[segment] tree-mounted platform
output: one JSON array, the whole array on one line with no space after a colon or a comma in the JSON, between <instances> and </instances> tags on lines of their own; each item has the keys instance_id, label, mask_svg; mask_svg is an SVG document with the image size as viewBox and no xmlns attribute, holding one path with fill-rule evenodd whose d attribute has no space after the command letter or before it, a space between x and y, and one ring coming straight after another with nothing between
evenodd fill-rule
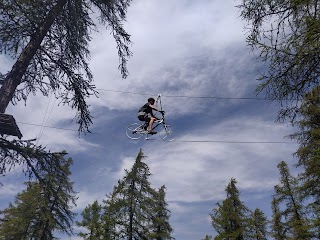
<instances>
[{"instance_id":1,"label":"tree-mounted platform","mask_svg":"<svg viewBox=\"0 0 320 240\"><path fill-rule=\"evenodd\" d=\"M0 113L0 134L4 134L8 135L17 136L20 140L22 137L22 135L17 125L15 120L12 115Z\"/></svg>"}]
</instances>

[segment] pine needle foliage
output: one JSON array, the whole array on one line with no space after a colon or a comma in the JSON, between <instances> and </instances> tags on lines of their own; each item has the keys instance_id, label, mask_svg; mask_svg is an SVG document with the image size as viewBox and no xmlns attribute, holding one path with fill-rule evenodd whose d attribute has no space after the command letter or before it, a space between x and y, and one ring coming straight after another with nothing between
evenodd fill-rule
<instances>
[{"instance_id":1,"label":"pine needle foliage","mask_svg":"<svg viewBox=\"0 0 320 240\"><path fill-rule=\"evenodd\" d=\"M245 240L248 233L248 222L249 220L248 215L250 211L243 203L240 199L240 194L236 186L237 181L233 177L227 186L225 190L228 197L220 203L217 203L217 208L213 209L213 213L210 215L212 220L212 224L218 235L213 239L218 240Z\"/></svg>"},{"instance_id":2,"label":"pine needle foliage","mask_svg":"<svg viewBox=\"0 0 320 240\"><path fill-rule=\"evenodd\" d=\"M92 120L86 99L93 95L97 95L93 81L93 76L90 70L88 62L90 56L89 45L91 32L99 30L97 24L105 26L111 33L115 40L120 61L119 68L124 79L128 74L126 65L128 58L132 55L129 49L130 41L130 35L123 29L123 22L126 18L126 13L131 0L48 0L41 1L26 0L0 0L0 53L7 54L16 60L11 70L1 75L0 102L0 112L4 112L10 101L14 103L21 100L25 101L29 95L39 92L46 96L51 92L65 104L76 110L75 120L79 125L79 131L87 131Z\"/></svg>"},{"instance_id":3,"label":"pine needle foliage","mask_svg":"<svg viewBox=\"0 0 320 240\"><path fill-rule=\"evenodd\" d=\"M23 239L27 240L34 239L45 240L54 239L54 231L59 231L71 235L73 234L72 227L75 215L71 210L71 204L75 205L76 198L73 189L73 184L69 178L70 173L69 168L72 163L72 159L64 159L62 154L60 155L61 167L61 171L56 173L53 167L51 171L44 175L42 181L31 181L26 183L27 189L17 195L14 204L10 203L8 208L2 211L3 218L0 223L0 238L7 239Z\"/></svg>"},{"instance_id":4,"label":"pine needle foliage","mask_svg":"<svg viewBox=\"0 0 320 240\"><path fill-rule=\"evenodd\" d=\"M313 231L316 238L320 238L320 184L319 186L320 178L320 96L320 87L318 87L313 89L310 93L306 94L300 108L299 108L297 113L301 118L295 123L299 128L298 132L290 136L291 138L296 140L300 145L296 155L298 158L298 162L297 166L302 167L303 171L298 176L301 185L300 188L300 193L303 200L308 204L308 208L313 227Z\"/></svg>"},{"instance_id":5,"label":"pine needle foliage","mask_svg":"<svg viewBox=\"0 0 320 240\"><path fill-rule=\"evenodd\" d=\"M279 203L277 200L278 199L273 198L272 203L272 213L271 228L272 226L271 236L276 240L286 240L287 238L287 233L286 227L285 227L283 222L282 221L282 214L280 210Z\"/></svg>"},{"instance_id":6,"label":"pine needle foliage","mask_svg":"<svg viewBox=\"0 0 320 240\"><path fill-rule=\"evenodd\" d=\"M251 217L249 219L249 227L248 229L249 233L247 237L248 240L267 240L269 235L268 231L267 230L268 225L268 221L265 215L260 209L257 208L251 213Z\"/></svg>"},{"instance_id":7,"label":"pine needle foliage","mask_svg":"<svg viewBox=\"0 0 320 240\"><path fill-rule=\"evenodd\" d=\"M62 178L66 178L66 173L64 169L64 160L62 161L63 157L67 154L65 151L59 152L53 152L47 151L45 147L35 144L35 140L9 140L9 139L0 137L0 174L4 175L11 170L18 166L21 166L26 175L30 178L36 178L40 183L46 184L46 180L49 173L55 171L55 174L62 177Z\"/></svg>"},{"instance_id":8,"label":"pine needle foliage","mask_svg":"<svg viewBox=\"0 0 320 240\"><path fill-rule=\"evenodd\" d=\"M125 170L125 175L116 185L106 201L104 201L105 205L105 218L107 221L107 227L111 236L115 239L126 239L130 240L137 239L155 239L160 240L173 239L171 236L172 229L168 221L170 216L165 199L165 188L164 186L158 191L152 188L149 179L151 175L149 168L143 161L145 157L141 149L140 150L133 166L130 171Z\"/></svg>"},{"instance_id":9,"label":"pine needle foliage","mask_svg":"<svg viewBox=\"0 0 320 240\"><path fill-rule=\"evenodd\" d=\"M283 236L286 239L312 239L312 235L310 231L310 225L306 215L305 210L300 198L298 183L297 179L290 174L288 167L286 163L282 161L278 166L280 173L280 184L275 186L275 190L273 206L274 210L273 223L274 235L278 235L280 240Z\"/></svg>"},{"instance_id":10,"label":"pine needle foliage","mask_svg":"<svg viewBox=\"0 0 320 240\"><path fill-rule=\"evenodd\" d=\"M320 52L319 44L320 36L320 2L316 0L294 0L272 1L250 0L242 0L242 3L238 6L240 10L240 15L248 24L246 29L248 30L247 43L254 50L258 51L260 59L267 64L268 70L260 75L261 84L257 89L257 93L266 90L267 98L278 101L284 106L279 114L279 120L283 120L289 118L290 121L294 120L299 103L303 96L319 85L320 73L320 60L319 56Z\"/></svg>"},{"instance_id":11,"label":"pine needle foliage","mask_svg":"<svg viewBox=\"0 0 320 240\"><path fill-rule=\"evenodd\" d=\"M101 239L104 234L104 231L102 223L102 206L97 202L99 201L94 201L94 203L90 205L87 206L81 214L82 218L82 220L76 222L77 226L82 227L86 229L86 232L81 232L77 235L79 236L86 240L96 240Z\"/></svg>"},{"instance_id":12,"label":"pine needle foliage","mask_svg":"<svg viewBox=\"0 0 320 240\"><path fill-rule=\"evenodd\" d=\"M164 185L155 193L154 199L155 203L154 211L153 209L152 223L150 227L150 234L148 235L148 239L161 240L170 240L175 238L171 237L173 230L169 222L170 216L170 210L168 209L168 205L165 198L166 194L165 189L166 189Z\"/></svg>"}]
</instances>

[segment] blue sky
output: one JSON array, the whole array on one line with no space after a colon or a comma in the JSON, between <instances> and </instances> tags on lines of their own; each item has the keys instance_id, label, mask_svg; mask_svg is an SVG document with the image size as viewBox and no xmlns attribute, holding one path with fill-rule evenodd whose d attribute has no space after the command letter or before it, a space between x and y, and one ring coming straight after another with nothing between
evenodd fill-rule
<instances>
[{"instance_id":1,"label":"blue sky","mask_svg":"<svg viewBox=\"0 0 320 240\"><path fill-rule=\"evenodd\" d=\"M95 200L101 201L124 174L124 169L130 169L140 148L145 152L147 163L152 174L150 181L153 187L158 188L164 184L167 188L167 200L171 214L171 224L174 230L173 236L177 239L192 240L203 238L207 234L214 235L214 230L211 226L209 214L217 202L225 198L224 190L231 177L237 179L242 201L252 210L258 207L269 215L273 186L278 183L279 174L276 165L283 159L293 166L294 160L292 153L297 149L296 145L283 137L296 131L289 125L275 122L278 109L278 104L263 100L247 100L238 98L256 97L254 91L257 85L258 70L267 69L246 46L244 24L239 17L238 1L203 0L199 1L177 0L173 1L167 0L158 1L140 0L133 2L128 11L128 17L124 27L131 35L133 56L128 62L129 78L122 80L117 67L119 62L115 43L110 33L101 27L100 32L92 34L90 65L100 97L88 99L93 117L93 123L90 130L94 133L78 136L78 132L66 129L76 130L77 126L71 121L75 114L69 107L60 105L54 97L30 96L26 104L21 102L16 106L9 106L6 113L14 115L25 139L38 138L38 143L53 151L60 151L65 149L74 160L72 168L72 179L79 198L75 211L80 212ZM167 114L167 120L173 127L176 141L170 142L141 140L135 141L128 139L125 134L126 127L131 123L138 121L136 117L137 110L145 103L148 97L154 97L162 93L162 105ZM5 208L23 188L22 182L27 180L18 167L1 179L0 194L0 209ZM5 56L0 56L0 70L4 72L10 70L13 62ZM198 96L222 97L227 99L207 98L194 98ZM64 238L75 240L80 238L73 236ZM42 128L43 124L51 127ZM264 98L263 93L257 97ZM183 98L174 96L188 96Z\"/></svg>"}]
</instances>

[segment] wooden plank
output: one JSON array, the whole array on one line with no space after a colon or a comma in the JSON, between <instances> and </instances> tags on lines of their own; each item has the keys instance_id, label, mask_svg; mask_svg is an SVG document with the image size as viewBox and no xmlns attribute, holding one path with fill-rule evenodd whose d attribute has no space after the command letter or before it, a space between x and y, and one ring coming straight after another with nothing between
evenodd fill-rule
<instances>
[{"instance_id":1,"label":"wooden plank","mask_svg":"<svg viewBox=\"0 0 320 240\"><path fill-rule=\"evenodd\" d=\"M22 135L19 129L13 116L12 115L0 113L0 134L4 134L8 135L17 136L20 140L22 137Z\"/></svg>"}]
</instances>

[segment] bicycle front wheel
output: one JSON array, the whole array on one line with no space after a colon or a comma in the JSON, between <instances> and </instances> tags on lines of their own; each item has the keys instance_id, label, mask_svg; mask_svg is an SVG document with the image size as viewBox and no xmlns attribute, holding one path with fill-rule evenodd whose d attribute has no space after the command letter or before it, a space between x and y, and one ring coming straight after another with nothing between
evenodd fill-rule
<instances>
[{"instance_id":1,"label":"bicycle front wheel","mask_svg":"<svg viewBox=\"0 0 320 240\"><path fill-rule=\"evenodd\" d=\"M159 134L161 139L167 141L173 141L174 137L173 136L172 127L169 125L163 124L160 128Z\"/></svg>"},{"instance_id":2,"label":"bicycle front wheel","mask_svg":"<svg viewBox=\"0 0 320 240\"><path fill-rule=\"evenodd\" d=\"M128 138L135 140L139 139L143 135L141 129L141 124L135 123L134 123L129 126L128 126L126 130L126 135L127 133Z\"/></svg>"}]
</instances>

